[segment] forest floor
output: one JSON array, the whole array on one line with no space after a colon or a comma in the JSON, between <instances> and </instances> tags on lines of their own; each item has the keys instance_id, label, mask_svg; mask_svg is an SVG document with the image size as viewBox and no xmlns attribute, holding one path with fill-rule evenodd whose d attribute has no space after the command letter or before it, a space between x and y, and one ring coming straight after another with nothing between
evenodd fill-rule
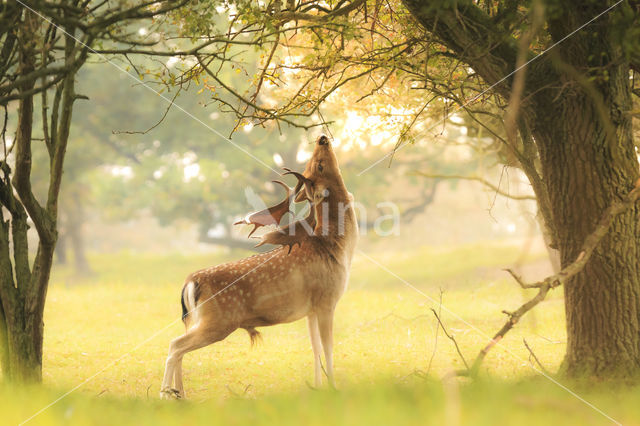
<instances>
[{"instance_id":1,"label":"forest floor","mask_svg":"<svg viewBox=\"0 0 640 426\"><path fill-rule=\"evenodd\" d=\"M523 292L502 269L517 266L528 281L542 277L549 271L543 253L522 256L517 246L494 244L450 248L421 248L406 252L357 254L348 288L336 312L334 362L338 390L312 388L312 358L305 320L261 329L263 342L252 349L247 334L240 329L221 342L186 355L184 363L185 385L188 401L172 402L157 399L169 342L184 331L180 318L180 289L187 273L244 255L240 251L224 255L166 256L123 253L90 257L94 275L78 279L68 267L55 267L45 312L44 386L17 391L0 387L0 419L3 424L19 424L60 398L26 424L132 424L322 425L499 424L560 424L593 425L614 423L640 424L640 388L567 382L565 378L541 375L522 342L524 338L547 370L555 372L561 363L566 341L561 289L556 290L499 343L485 359L479 380L472 383L464 379L442 380L444 375L465 366L454 345L438 328L431 307L440 313L443 322L469 363L506 320L502 310L513 310L534 293Z\"/></svg>"}]
</instances>

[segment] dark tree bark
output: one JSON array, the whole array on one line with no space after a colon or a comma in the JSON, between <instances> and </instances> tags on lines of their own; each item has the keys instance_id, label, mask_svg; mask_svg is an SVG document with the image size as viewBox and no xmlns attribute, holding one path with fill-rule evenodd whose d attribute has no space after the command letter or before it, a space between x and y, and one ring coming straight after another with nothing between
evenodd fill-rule
<instances>
[{"instance_id":1,"label":"dark tree bark","mask_svg":"<svg viewBox=\"0 0 640 426\"><path fill-rule=\"evenodd\" d=\"M561 43L548 55L528 65L520 112L526 128L531 132L536 149L533 156L525 154L524 150L515 152L531 182L539 202L541 214L553 233L554 244L560 252L563 267L575 260L585 239L594 229L604 210L631 191L640 177L629 112L632 108L629 74L630 65L612 34L613 12L605 15ZM640 206L636 207L618 216L583 270L567 282L564 290L568 342L562 369L571 376L626 377L640 373ZM419 22L466 62L489 84L497 84L493 91L508 100L514 79L500 80L516 68L517 44L509 32L499 29L486 13L470 2L456 9L438 8L431 1L404 0L409 9ZM580 5L567 5L546 22L554 43L603 11L608 5L585 2ZM540 171L533 164L537 157L541 163Z\"/></svg>"}]
</instances>

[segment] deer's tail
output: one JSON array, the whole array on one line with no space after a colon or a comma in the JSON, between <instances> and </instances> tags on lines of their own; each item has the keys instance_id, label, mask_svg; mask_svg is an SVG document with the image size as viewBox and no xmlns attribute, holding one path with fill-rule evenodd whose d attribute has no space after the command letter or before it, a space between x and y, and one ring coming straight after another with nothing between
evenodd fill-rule
<instances>
[{"instance_id":1,"label":"deer's tail","mask_svg":"<svg viewBox=\"0 0 640 426\"><path fill-rule=\"evenodd\" d=\"M245 327L245 329L248 333L250 338L251 344L252 347L256 345L257 343L262 341L262 337L260 333L253 327Z\"/></svg>"},{"instance_id":2,"label":"deer's tail","mask_svg":"<svg viewBox=\"0 0 640 426\"><path fill-rule=\"evenodd\" d=\"M182 314L182 320L188 330L191 324L197 323L197 283L192 281L188 281L184 286L182 290L181 298Z\"/></svg>"}]
</instances>

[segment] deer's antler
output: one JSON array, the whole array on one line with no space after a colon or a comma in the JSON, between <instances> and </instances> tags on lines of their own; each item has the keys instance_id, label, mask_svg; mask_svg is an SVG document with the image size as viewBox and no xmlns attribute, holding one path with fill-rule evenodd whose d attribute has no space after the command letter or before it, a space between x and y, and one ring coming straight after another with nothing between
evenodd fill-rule
<instances>
[{"instance_id":1,"label":"deer's antler","mask_svg":"<svg viewBox=\"0 0 640 426\"><path fill-rule=\"evenodd\" d=\"M278 204L263 210L249 214L244 218L234 223L234 225L242 224L255 225L248 236L249 238L260 226L274 225L278 225L286 213L290 212L290 205L304 185L306 194L311 193L313 184L311 180L307 178L303 175L288 168L282 168L286 171L282 175L292 175L296 177L298 181L294 189L291 188L281 181L272 181L286 189L287 194L286 198Z\"/></svg>"},{"instance_id":2,"label":"deer's antler","mask_svg":"<svg viewBox=\"0 0 640 426\"><path fill-rule=\"evenodd\" d=\"M276 205L263 210L248 215L244 218L234 223L234 225L243 224L254 225L253 230L249 233L249 237L255 232L258 227L270 225L278 225L285 214L289 212L290 205L293 198L299 189L293 190L281 181L272 181L275 183L280 185L286 189L287 196L283 201Z\"/></svg>"},{"instance_id":3,"label":"deer's antler","mask_svg":"<svg viewBox=\"0 0 640 426\"><path fill-rule=\"evenodd\" d=\"M311 206L309 213L305 219L294 222L280 229L267 233L262 236L262 240L254 247L262 246L264 244L269 244L287 246L289 247L288 253L291 253L292 248L297 244L297 245L301 246L304 239L312 234L316 223L315 214L315 209Z\"/></svg>"}]
</instances>

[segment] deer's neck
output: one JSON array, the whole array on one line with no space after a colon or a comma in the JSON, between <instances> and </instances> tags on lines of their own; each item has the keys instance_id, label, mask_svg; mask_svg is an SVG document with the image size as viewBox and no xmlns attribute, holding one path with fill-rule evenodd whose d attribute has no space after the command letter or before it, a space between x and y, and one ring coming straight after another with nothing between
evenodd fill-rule
<instances>
[{"instance_id":1,"label":"deer's neck","mask_svg":"<svg viewBox=\"0 0 640 426\"><path fill-rule=\"evenodd\" d=\"M336 259L341 259L346 257L349 262L356 244L358 229L352 199L345 190L345 196L332 198L324 202L314 206L316 213L316 223L314 231L314 235L322 238L326 243L326 249L329 250Z\"/></svg>"}]
</instances>

